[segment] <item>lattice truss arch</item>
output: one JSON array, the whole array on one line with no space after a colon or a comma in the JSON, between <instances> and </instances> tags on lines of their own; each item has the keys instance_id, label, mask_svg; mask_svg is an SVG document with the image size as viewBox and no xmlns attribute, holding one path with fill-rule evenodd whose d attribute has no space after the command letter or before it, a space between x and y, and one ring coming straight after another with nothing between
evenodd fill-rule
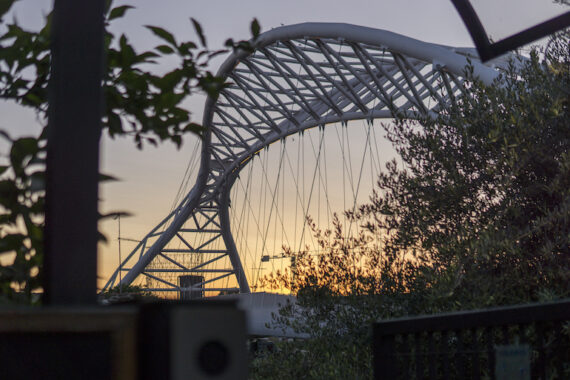
<instances>
[{"instance_id":1,"label":"lattice truss arch","mask_svg":"<svg viewBox=\"0 0 570 380\"><path fill-rule=\"evenodd\" d=\"M273 29L256 39L254 52L239 51L231 55L220 68L218 75L226 76L232 84L224 89L217 100L209 98L206 103L203 124L208 130L202 144L201 167L196 184L175 210L147 234L113 274L104 289L118 285L119 271L125 273L121 283L126 286L142 275L152 291L177 292L181 291L208 292L230 291L249 292L249 286L230 229L228 206L230 189L239 172L255 154L272 143L303 130L332 123L359 119L392 118L394 109L411 115L437 112L461 90L464 70L469 58L475 75L488 84L499 74L495 68L483 65L479 62L473 49L460 49L426 43L386 31L345 24L309 23ZM179 283L178 278L185 275L192 275L196 279L191 285Z\"/></svg>"}]
</instances>

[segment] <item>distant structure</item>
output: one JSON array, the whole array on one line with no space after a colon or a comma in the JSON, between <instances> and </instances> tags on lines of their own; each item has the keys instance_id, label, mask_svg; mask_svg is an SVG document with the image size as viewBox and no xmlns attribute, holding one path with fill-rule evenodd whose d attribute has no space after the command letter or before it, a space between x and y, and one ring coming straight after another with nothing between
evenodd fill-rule
<instances>
[{"instance_id":1,"label":"distant structure","mask_svg":"<svg viewBox=\"0 0 570 380\"><path fill-rule=\"evenodd\" d=\"M498 74L499 61L481 64L474 49L443 46L424 42L386 31L346 24L330 23L306 23L276 28L260 35L254 43L254 51L237 51L230 55L220 68L218 74L229 79L231 85L222 91L217 99L207 98L202 125L207 128L202 143L200 170L195 185L172 212L145 236L112 275L105 287L109 289L119 284L127 285L144 276L152 286L148 290L172 297L179 293L181 299L191 299L206 295L250 293L250 286L231 232L229 215L230 191L237 177L257 153L272 143L311 128L324 127L331 123L394 117L394 111L412 116L438 113L460 89L466 65L470 62L476 76L485 83L491 83Z\"/></svg>"},{"instance_id":2,"label":"distant structure","mask_svg":"<svg viewBox=\"0 0 570 380\"><path fill-rule=\"evenodd\" d=\"M262 292L251 293L233 294L214 297L217 300L234 300L237 304L238 308L246 312L247 320L247 334L251 337L272 337L295 338L308 338L307 334L295 332L293 328L287 326L275 327L268 327L273 321L273 315L278 315L280 309L285 306L290 305L298 308L296 297L290 295L286 295Z\"/></svg>"}]
</instances>

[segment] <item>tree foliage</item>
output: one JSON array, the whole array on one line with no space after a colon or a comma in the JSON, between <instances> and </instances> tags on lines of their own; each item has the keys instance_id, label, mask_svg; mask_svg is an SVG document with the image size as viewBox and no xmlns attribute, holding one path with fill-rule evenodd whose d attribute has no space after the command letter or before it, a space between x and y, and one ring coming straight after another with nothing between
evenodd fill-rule
<instances>
[{"instance_id":1,"label":"tree foliage","mask_svg":"<svg viewBox=\"0 0 570 380\"><path fill-rule=\"evenodd\" d=\"M103 130L112 138L116 136L129 136L140 150L146 144L156 145L161 142L169 141L180 147L182 143L182 135L188 132L201 135L203 128L192 121L190 112L181 104L192 93L201 92L214 97L227 85L225 79L214 75L206 69L210 59L225 51L209 50L200 24L195 19L190 19L200 42L180 41L166 29L156 26L145 26L160 42L153 50L138 52L125 35L115 36L108 28L114 21L125 16L132 5L113 7L112 0L107 0L105 15L105 36L106 64L102 86L105 99L105 107L102 119ZM0 302L30 302L32 293L41 287L46 138L45 125L39 135L13 138L5 130L0 130L0 136L11 145L8 164L0 167L0 291ZM25 30L15 22L3 22L15 0L2 1L0 9L0 71L0 99L33 109L41 123L47 124L48 92L51 58L50 46L51 14L47 16L45 25L38 31ZM251 47L248 42L227 40L226 46L234 49ZM252 23L252 31L259 33L259 25L255 19ZM166 73L158 72L157 67L174 67ZM101 175L101 180L111 180L111 176ZM168 60L168 65L161 65Z\"/></svg>"},{"instance_id":2,"label":"tree foliage","mask_svg":"<svg viewBox=\"0 0 570 380\"><path fill-rule=\"evenodd\" d=\"M126 286L117 286L106 291L102 292L98 295L98 301L100 304L107 305L131 303L144 302L151 302L160 300L160 298L151 292L148 291L143 287L132 285Z\"/></svg>"},{"instance_id":3,"label":"tree foliage","mask_svg":"<svg viewBox=\"0 0 570 380\"><path fill-rule=\"evenodd\" d=\"M403 167L392 161L387 164L369 201L347 215L364 228L357 236L345 236L339 222L335 221L332 231L323 231L312 225L314 235L325 253L317 258L305 251L294 255L292 270L265 277L265 286L289 289L298 296L298 305L286 305L275 318L275 327L286 325L312 336L307 342L284 343L276 355L255 360L252 371L261 378L271 370L282 373L311 367L309 378L326 378L331 371L340 374L345 366L352 371L348 378L371 378L370 355L370 323L376 320L411 315L547 300L570 295L570 119L569 111L570 63L568 37L558 37L541 54L535 50L527 61L515 62L490 86L482 85L468 69L462 90L438 116L411 119L399 114L393 123L384 125L387 136L401 157ZM327 355L335 359L331 363L322 359Z\"/></svg>"}]
</instances>

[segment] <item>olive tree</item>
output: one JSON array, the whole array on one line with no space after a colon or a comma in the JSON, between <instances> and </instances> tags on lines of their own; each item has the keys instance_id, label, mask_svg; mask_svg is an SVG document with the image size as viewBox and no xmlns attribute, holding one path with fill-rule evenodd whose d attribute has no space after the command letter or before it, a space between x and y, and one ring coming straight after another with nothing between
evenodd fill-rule
<instances>
[{"instance_id":1,"label":"olive tree","mask_svg":"<svg viewBox=\"0 0 570 380\"><path fill-rule=\"evenodd\" d=\"M533 51L529 59L515 62L489 87L479 83L468 68L462 90L438 116L413 119L398 114L394 122L383 125L403 164L388 162L368 202L346 215L364 227L357 236L346 236L338 222L329 230L322 231L312 223L313 232L324 253L316 257L307 252L288 253L294 257L293 269L265 276L265 286L288 289L298 297L298 304L284 305L272 324L277 328L286 325L311 336L307 341L283 343L276 354L255 359L251 371L261 379L273 371L285 378L300 371L310 378L344 377L353 378L371 378L370 323L380 319L465 309L548 300L570 295L570 117L569 113L570 61L568 38L561 36L552 40L546 49Z\"/></svg>"}]
</instances>

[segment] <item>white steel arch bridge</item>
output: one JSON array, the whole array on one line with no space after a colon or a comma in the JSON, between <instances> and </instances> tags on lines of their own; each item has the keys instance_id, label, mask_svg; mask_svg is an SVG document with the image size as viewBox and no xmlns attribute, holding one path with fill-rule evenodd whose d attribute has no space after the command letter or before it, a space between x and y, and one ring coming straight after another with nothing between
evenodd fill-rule
<instances>
[{"instance_id":1,"label":"white steel arch bridge","mask_svg":"<svg viewBox=\"0 0 570 380\"><path fill-rule=\"evenodd\" d=\"M120 284L128 285L145 277L152 285L149 290L156 292L196 294L219 292L250 293L250 284L232 234L229 212L231 189L240 173L259 152L273 143L315 127L361 119L370 122L374 119L392 118L394 110L412 115L438 112L461 88L465 68L470 60L475 76L489 84L500 72L494 67L480 64L474 49L456 48L427 43L383 30L339 23L306 23L277 28L260 35L254 43L254 52L240 51L230 54L217 73L233 83L221 92L217 99L207 98L202 125L206 128L202 144L199 172L194 186L171 213L144 237L114 272L105 286L104 291Z\"/></svg>"}]
</instances>

